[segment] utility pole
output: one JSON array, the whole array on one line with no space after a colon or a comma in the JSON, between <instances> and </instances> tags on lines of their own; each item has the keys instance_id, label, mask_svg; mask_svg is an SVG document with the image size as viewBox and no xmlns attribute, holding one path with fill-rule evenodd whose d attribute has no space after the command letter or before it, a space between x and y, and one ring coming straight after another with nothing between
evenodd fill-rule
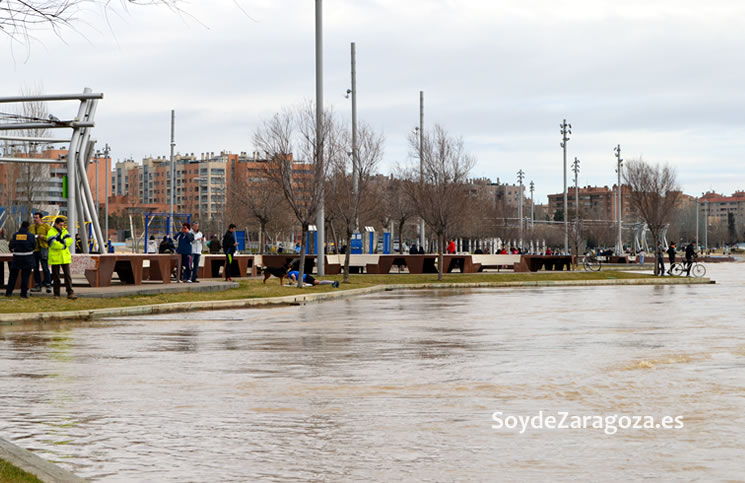
<instances>
[{"instance_id":1,"label":"utility pole","mask_svg":"<svg viewBox=\"0 0 745 483\"><path fill-rule=\"evenodd\" d=\"M423 183L423 176L424 172L423 161L423 143L424 131L423 127L424 117L424 95L423 91L420 91L420 115L419 138L419 149L420 171L420 183ZM420 247L424 248L426 247L425 240L425 222L423 218L420 218Z\"/></svg>"},{"instance_id":2,"label":"utility pole","mask_svg":"<svg viewBox=\"0 0 745 483\"><path fill-rule=\"evenodd\" d=\"M698 206L698 202L699 198L697 196L696 199L696 246L700 246L698 244L698 232L699 228L701 228L700 224L698 220L698 212L700 208Z\"/></svg>"},{"instance_id":3,"label":"utility pole","mask_svg":"<svg viewBox=\"0 0 745 483\"><path fill-rule=\"evenodd\" d=\"M708 200L704 200L704 239L703 241L704 245L704 249L708 249L708 216L709 212L708 210L709 202Z\"/></svg>"},{"instance_id":4,"label":"utility pole","mask_svg":"<svg viewBox=\"0 0 745 483\"><path fill-rule=\"evenodd\" d=\"M572 169L575 175L574 183L575 185L575 237L579 238L579 207L578 184L578 174L580 170L580 161L576 156L572 165Z\"/></svg>"},{"instance_id":5,"label":"utility pole","mask_svg":"<svg viewBox=\"0 0 745 483\"><path fill-rule=\"evenodd\" d=\"M622 220L623 216L622 205L622 192L621 179L623 159L621 157L621 150L620 144L613 148L617 159L617 166L616 171L618 175L617 211L617 224L618 228L617 249L617 255L621 256L623 253L622 228Z\"/></svg>"},{"instance_id":6,"label":"utility pole","mask_svg":"<svg viewBox=\"0 0 745 483\"><path fill-rule=\"evenodd\" d=\"M524 172L521 168L517 173L518 180L519 184L519 200L518 207L519 229L519 242L518 247L522 252L523 242L523 186Z\"/></svg>"},{"instance_id":7,"label":"utility pole","mask_svg":"<svg viewBox=\"0 0 745 483\"><path fill-rule=\"evenodd\" d=\"M531 202L531 232L534 228L534 183L531 179L529 186L530 186Z\"/></svg>"},{"instance_id":8,"label":"utility pole","mask_svg":"<svg viewBox=\"0 0 745 483\"><path fill-rule=\"evenodd\" d=\"M568 204L567 199L567 174L566 151L567 143L569 139L568 135L573 134L571 130L572 126L566 122L565 118L560 126L562 137L562 141L560 145L563 150L563 179L564 189L563 193L564 211L563 215L564 221L564 254L568 254L568 218L567 209Z\"/></svg>"},{"instance_id":9,"label":"utility pole","mask_svg":"<svg viewBox=\"0 0 745 483\"><path fill-rule=\"evenodd\" d=\"M104 242L105 248L102 249L102 253L108 253L109 227L109 184L111 175L110 164L110 155L109 157L110 149L108 143L106 143L104 149L104 160L105 168L107 172L105 182L105 225Z\"/></svg>"},{"instance_id":10,"label":"utility pole","mask_svg":"<svg viewBox=\"0 0 745 483\"><path fill-rule=\"evenodd\" d=\"M357 143L357 108L356 69L356 46L353 41L351 44L351 89L346 92L351 93L352 101L352 153L353 175L353 193L356 207L359 187L359 157ZM359 215L357 207L355 209L355 232L359 232Z\"/></svg>"},{"instance_id":11,"label":"utility pole","mask_svg":"<svg viewBox=\"0 0 745 483\"><path fill-rule=\"evenodd\" d=\"M315 67L316 73L316 158L315 162L319 165L318 173L324 173L323 165L324 161L323 157L324 147L323 116L323 47L322 0L316 0L315 7L315 49L316 63ZM317 216L317 273L320 277L325 275L325 209L323 184L326 180L315 180L321 183L319 206Z\"/></svg>"},{"instance_id":12,"label":"utility pole","mask_svg":"<svg viewBox=\"0 0 745 483\"><path fill-rule=\"evenodd\" d=\"M96 201L96 217L100 220L100 204L99 181L99 165L100 151L96 151L95 155L96 175L95 179Z\"/></svg>"},{"instance_id":13,"label":"utility pole","mask_svg":"<svg viewBox=\"0 0 745 483\"><path fill-rule=\"evenodd\" d=\"M169 221L166 234L171 235L171 228L174 227L174 233L175 231L174 209L175 199L176 184L175 173L175 163L174 159L175 137L175 110L171 110L171 126L170 149L170 168L171 180Z\"/></svg>"}]
</instances>

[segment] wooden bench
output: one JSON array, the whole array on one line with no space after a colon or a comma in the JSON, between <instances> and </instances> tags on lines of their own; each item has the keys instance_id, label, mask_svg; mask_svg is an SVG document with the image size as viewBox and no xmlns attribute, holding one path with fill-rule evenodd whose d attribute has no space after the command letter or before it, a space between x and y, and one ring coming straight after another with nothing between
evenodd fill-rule
<instances>
[{"instance_id":1,"label":"wooden bench","mask_svg":"<svg viewBox=\"0 0 745 483\"><path fill-rule=\"evenodd\" d=\"M207 254L203 254L200 258L198 277L203 278L217 278L224 277L224 273L220 275L220 269L225 267L226 259L225 255ZM238 278L243 277L256 276L258 272L257 270L256 257L252 255L239 255L233 256L234 261L232 266L232 270L229 276Z\"/></svg>"},{"instance_id":2,"label":"wooden bench","mask_svg":"<svg viewBox=\"0 0 745 483\"><path fill-rule=\"evenodd\" d=\"M548 270L559 271L566 269L567 271L571 271L572 263L572 257L568 255L567 256L561 255L557 256L553 255L522 255L519 263L515 264L514 268L515 272L536 272L542 269Z\"/></svg>"}]
</instances>

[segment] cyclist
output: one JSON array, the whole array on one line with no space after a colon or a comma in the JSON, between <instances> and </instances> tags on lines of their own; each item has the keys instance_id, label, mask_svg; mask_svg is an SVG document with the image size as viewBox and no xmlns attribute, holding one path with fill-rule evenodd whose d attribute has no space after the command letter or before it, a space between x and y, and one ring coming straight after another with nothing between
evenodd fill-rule
<instances>
[{"instance_id":1,"label":"cyclist","mask_svg":"<svg viewBox=\"0 0 745 483\"><path fill-rule=\"evenodd\" d=\"M696 252L696 242L694 241L687 245L685 249L686 272L686 276L689 277L690 275L691 268L696 257L697 257Z\"/></svg>"}]
</instances>

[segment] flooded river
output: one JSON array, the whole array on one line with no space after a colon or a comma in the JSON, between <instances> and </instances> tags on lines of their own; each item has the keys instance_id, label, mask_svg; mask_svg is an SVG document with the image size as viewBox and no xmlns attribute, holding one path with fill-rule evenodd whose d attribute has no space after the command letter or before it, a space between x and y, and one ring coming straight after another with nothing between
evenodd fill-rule
<instances>
[{"instance_id":1,"label":"flooded river","mask_svg":"<svg viewBox=\"0 0 745 483\"><path fill-rule=\"evenodd\" d=\"M0 329L0 435L84 477L102 481L423 481L640 480L742 480L745 469L745 264L708 265L709 275L721 283L705 286L540 288L536 289L393 292L297 307L206 312L120 319L92 324ZM584 417L585 426L549 429L548 415L576 423ZM542 427L506 427L541 414ZM656 427L667 416L684 427ZM649 427L621 429L623 423L641 423Z\"/></svg>"}]
</instances>

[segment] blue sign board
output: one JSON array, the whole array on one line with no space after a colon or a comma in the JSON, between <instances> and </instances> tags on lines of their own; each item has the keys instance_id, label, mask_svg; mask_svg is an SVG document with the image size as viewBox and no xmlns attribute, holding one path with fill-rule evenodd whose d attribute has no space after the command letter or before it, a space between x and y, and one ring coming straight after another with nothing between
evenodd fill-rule
<instances>
[{"instance_id":1,"label":"blue sign board","mask_svg":"<svg viewBox=\"0 0 745 483\"><path fill-rule=\"evenodd\" d=\"M362 237L361 233L353 233L352 237L350 245L351 245L351 254L362 254L363 252Z\"/></svg>"}]
</instances>

